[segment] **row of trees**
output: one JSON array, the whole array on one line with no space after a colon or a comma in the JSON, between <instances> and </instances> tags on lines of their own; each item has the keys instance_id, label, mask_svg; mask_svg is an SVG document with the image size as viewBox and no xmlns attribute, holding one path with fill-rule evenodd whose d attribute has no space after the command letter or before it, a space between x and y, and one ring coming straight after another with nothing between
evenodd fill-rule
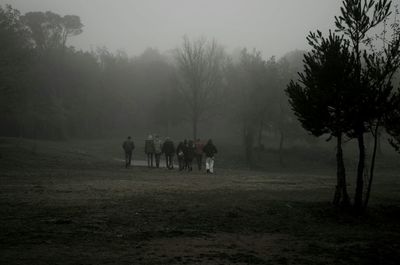
<instances>
[{"instance_id":1,"label":"row of trees","mask_svg":"<svg viewBox=\"0 0 400 265\"><path fill-rule=\"evenodd\" d=\"M220 126L219 135L236 137L230 132L237 132L245 146L248 163L253 161L253 146L262 146L265 133L279 135L281 150L285 139L289 137L286 131L300 131L289 109L284 91L286 83L300 70L302 51L293 52L278 61L272 58L266 62L259 52L243 49L228 56L223 47L216 42L202 38L191 40L185 36L181 46L169 53L162 55L157 50L149 48L140 56L130 58L123 52L111 53L105 47L89 52L78 51L67 45L68 39L83 32L83 26L79 17L71 15L63 16L50 12L30 12L23 15L11 7L0 8L0 21L1 47L0 89L1 97L0 127L1 135L51 139L120 136L132 131L142 135L155 131L176 137L188 135L187 131L181 132L182 128L191 129L193 138L197 138L211 124Z\"/></svg>"},{"instance_id":2,"label":"row of trees","mask_svg":"<svg viewBox=\"0 0 400 265\"><path fill-rule=\"evenodd\" d=\"M296 115L305 129L317 137L328 134L337 139L337 184L334 199L334 205L350 206L350 202L346 182L346 174L342 149L343 137L357 140L359 152L354 203L355 209L360 210L367 206L371 190L379 135L382 127L386 128L387 132L394 137L392 141L394 145L398 144L399 134L399 114L400 106L398 84L394 84L393 78L400 66L400 38L398 22L394 21L391 25L391 30L388 34L387 27L391 12L391 1L383 0L345 0L341 9L341 15L335 18L336 33L330 32L329 37L324 37L321 32L311 33L307 38L313 50L304 57L304 73L300 74L300 81L292 81L287 88L287 93L290 99L290 103ZM371 133L374 139L371 160L367 169L366 165L366 153L364 140L366 133ZM376 38L370 38L369 34L373 29L377 30L380 25L383 25L381 34ZM383 45L378 49L376 45L377 41L382 41ZM365 176L367 181L364 183Z\"/></svg>"},{"instance_id":3,"label":"row of trees","mask_svg":"<svg viewBox=\"0 0 400 265\"><path fill-rule=\"evenodd\" d=\"M22 15L10 6L4 8L0 7L0 65L0 86L1 100L0 123L2 135L52 139L63 139L73 137L99 137L116 135L116 132L129 131L138 127L151 127L156 121L156 111L159 99L156 95L167 90L170 83L172 69L163 56L153 49L146 50L141 56L131 59L124 52L111 53L105 48L100 48L90 52L77 51L72 47L67 46L68 39L83 32L83 26L78 16L62 16L49 12L33 12ZM147 117L142 117L144 112Z\"/></svg>"}]
</instances>

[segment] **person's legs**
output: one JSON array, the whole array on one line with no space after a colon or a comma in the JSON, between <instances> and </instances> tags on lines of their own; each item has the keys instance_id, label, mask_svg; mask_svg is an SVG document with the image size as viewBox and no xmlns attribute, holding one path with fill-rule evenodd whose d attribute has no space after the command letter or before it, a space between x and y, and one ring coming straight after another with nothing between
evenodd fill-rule
<instances>
[{"instance_id":1,"label":"person's legs","mask_svg":"<svg viewBox=\"0 0 400 265\"><path fill-rule=\"evenodd\" d=\"M174 167L173 162L173 157L174 156L170 155L168 157L169 163L168 161L169 165L168 168L171 169L175 168Z\"/></svg>"},{"instance_id":2,"label":"person's legs","mask_svg":"<svg viewBox=\"0 0 400 265\"><path fill-rule=\"evenodd\" d=\"M210 162L211 158L207 157L206 158L206 170L208 174L210 171Z\"/></svg>"},{"instance_id":3,"label":"person's legs","mask_svg":"<svg viewBox=\"0 0 400 265\"><path fill-rule=\"evenodd\" d=\"M161 154L155 154L155 157L156 167L159 168L160 160L160 158Z\"/></svg>"},{"instance_id":4,"label":"person's legs","mask_svg":"<svg viewBox=\"0 0 400 265\"><path fill-rule=\"evenodd\" d=\"M128 153L128 165L130 166L131 165L132 157L132 151Z\"/></svg>"},{"instance_id":5,"label":"person's legs","mask_svg":"<svg viewBox=\"0 0 400 265\"><path fill-rule=\"evenodd\" d=\"M127 168L129 164L129 153L125 151L125 167Z\"/></svg>"},{"instance_id":6,"label":"person's legs","mask_svg":"<svg viewBox=\"0 0 400 265\"><path fill-rule=\"evenodd\" d=\"M198 155L200 154L196 155L197 165L198 165L198 169L200 172L202 165L202 155Z\"/></svg>"},{"instance_id":7,"label":"person's legs","mask_svg":"<svg viewBox=\"0 0 400 265\"><path fill-rule=\"evenodd\" d=\"M209 167L210 173L212 173L213 175L214 171L214 159L212 158L210 158L210 163Z\"/></svg>"},{"instance_id":8,"label":"person's legs","mask_svg":"<svg viewBox=\"0 0 400 265\"><path fill-rule=\"evenodd\" d=\"M182 157L178 157L179 165L179 169L180 171L184 169L184 158Z\"/></svg>"},{"instance_id":9,"label":"person's legs","mask_svg":"<svg viewBox=\"0 0 400 265\"><path fill-rule=\"evenodd\" d=\"M150 166L150 153L147 153L147 162L149 168Z\"/></svg>"},{"instance_id":10,"label":"person's legs","mask_svg":"<svg viewBox=\"0 0 400 265\"><path fill-rule=\"evenodd\" d=\"M169 156L167 155L165 155L166 164L166 168L169 168Z\"/></svg>"},{"instance_id":11,"label":"person's legs","mask_svg":"<svg viewBox=\"0 0 400 265\"><path fill-rule=\"evenodd\" d=\"M189 162L187 157L185 157L184 160L184 169L188 169L188 164Z\"/></svg>"},{"instance_id":12,"label":"person's legs","mask_svg":"<svg viewBox=\"0 0 400 265\"><path fill-rule=\"evenodd\" d=\"M150 153L151 169L153 166L153 153Z\"/></svg>"}]
</instances>

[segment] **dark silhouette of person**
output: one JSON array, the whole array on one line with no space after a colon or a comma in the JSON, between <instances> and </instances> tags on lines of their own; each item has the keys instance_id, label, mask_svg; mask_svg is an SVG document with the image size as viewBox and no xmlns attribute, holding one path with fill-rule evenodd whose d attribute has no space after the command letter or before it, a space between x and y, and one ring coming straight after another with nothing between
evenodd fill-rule
<instances>
[{"instance_id":1,"label":"dark silhouette of person","mask_svg":"<svg viewBox=\"0 0 400 265\"><path fill-rule=\"evenodd\" d=\"M174 167L173 163L173 159L175 151L175 147L173 142L168 136L165 140L165 141L162 148L162 153L164 153L166 158L166 165L168 169L173 169Z\"/></svg>"},{"instance_id":2,"label":"dark silhouette of person","mask_svg":"<svg viewBox=\"0 0 400 265\"><path fill-rule=\"evenodd\" d=\"M179 168L180 172L181 171L185 168L185 160L184 156L185 150L184 142L180 142L177 147L176 152L178 160Z\"/></svg>"},{"instance_id":3,"label":"dark silhouette of person","mask_svg":"<svg viewBox=\"0 0 400 265\"><path fill-rule=\"evenodd\" d=\"M216 153L218 153L217 149L213 143L211 139L210 138L205 146L204 145L203 152L205 153L206 159L206 167L207 173L209 173L213 174L214 172L214 157Z\"/></svg>"},{"instance_id":4,"label":"dark silhouette of person","mask_svg":"<svg viewBox=\"0 0 400 265\"><path fill-rule=\"evenodd\" d=\"M204 145L201 141L200 139L197 139L195 143L195 155L198 168L199 172L202 168L202 164L203 152Z\"/></svg>"},{"instance_id":5,"label":"dark silhouette of person","mask_svg":"<svg viewBox=\"0 0 400 265\"><path fill-rule=\"evenodd\" d=\"M183 152L184 154L183 158L183 162L184 166L183 169L188 169L188 150L189 152L188 147L188 141L185 139L183 142Z\"/></svg>"},{"instance_id":6,"label":"dark silhouette of person","mask_svg":"<svg viewBox=\"0 0 400 265\"><path fill-rule=\"evenodd\" d=\"M128 136L126 140L123 142L122 146L124 150L125 154L125 166L126 168L131 165L133 149L134 151L135 147L134 143L131 139L131 136Z\"/></svg>"},{"instance_id":7,"label":"dark silhouette of person","mask_svg":"<svg viewBox=\"0 0 400 265\"><path fill-rule=\"evenodd\" d=\"M192 167L193 161L195 154L195 148L194 144L192 140L190 140L187 142L186 149L185 160L186 164L186 168L188 171L192 171Z\"/></svg>"},{"instance_id":8,"label":"dark silhouette of person","mask_svg":"<svg viewBox=\"0 0 400 265\"><path fill-rule=\"evenodd\" d=\"M153 136L150 133L147 140L145 140L145 152L147 156L147 161L149 169L151 167L152 169L153 165L153 158L155 151Z\"/></svg>"}]
</instances>

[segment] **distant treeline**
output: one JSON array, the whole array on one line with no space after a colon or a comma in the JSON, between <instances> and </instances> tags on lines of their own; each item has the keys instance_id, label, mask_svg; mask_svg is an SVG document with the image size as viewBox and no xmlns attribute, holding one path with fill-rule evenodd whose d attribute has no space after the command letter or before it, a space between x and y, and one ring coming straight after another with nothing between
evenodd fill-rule
<instances>
[{"instance_id":1,"label":"distant treeline","mask_svg":"<svg viewBox=\"0 0 400 265\"><path fill-rule=\"evenodd\" d=\"M288 82L297 76L302 67L303 51L293 51L277 61L272 57L266 62L258 51L241 50L228 55L222 47L215 42L203 38L191 40L185 37L181 46L166 54L161 54L155 49L149 48L139 56L131 58L121 51L113 53L104 48L98 48L87 53L67 46L68 39L83 32L83 26L79 17L71 15L63 16L50 12L30 12L23 15L10 6L0 7L0 101L0 135L5 136L51 139L58 139L119 136L134 132L159 132L163 134L198 135L197 131L210 136L216 133L220 135L237 135L238 142L246 144L248 158L254 146L261 146L264 135L272 135L278 139L276 145L280 146L293 135L297 137L305 135L290 110L284 90Z\"/></svg>"}]
</instances>

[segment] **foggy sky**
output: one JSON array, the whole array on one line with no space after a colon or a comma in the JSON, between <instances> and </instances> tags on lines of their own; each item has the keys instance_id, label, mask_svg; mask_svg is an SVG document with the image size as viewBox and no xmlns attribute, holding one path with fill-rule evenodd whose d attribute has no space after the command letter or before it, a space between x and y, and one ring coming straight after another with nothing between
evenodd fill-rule
<instances>
[{"instance_id":1,"label":"foggy sky","mask_svg":"<svg viewBox=\"0 0 400 265\"><path fill-rule=\"evenodd\" d=\"M338 0L67 0L0 0L0 5L9 4L18 9L23 13L31 11L52 11L62 15L73 14L80 16L84 26L84 33L70 40L69 44L81 49L87 50L94 49L99 46L105 46L112 51L123 50L130 55L137 55L141 53L148 47L156 48L163 52L175 48L180 45L185 34L192 38L203 36L215 39L230 51L237 48L246 47L250 49L255 48L263 52L264 57L280 56L292 50L308 48L305 38L309 31L319 29L325 32L334 27L334 16L339 14L339 8L342 2Z\"/></svg>"}]
</instances>

